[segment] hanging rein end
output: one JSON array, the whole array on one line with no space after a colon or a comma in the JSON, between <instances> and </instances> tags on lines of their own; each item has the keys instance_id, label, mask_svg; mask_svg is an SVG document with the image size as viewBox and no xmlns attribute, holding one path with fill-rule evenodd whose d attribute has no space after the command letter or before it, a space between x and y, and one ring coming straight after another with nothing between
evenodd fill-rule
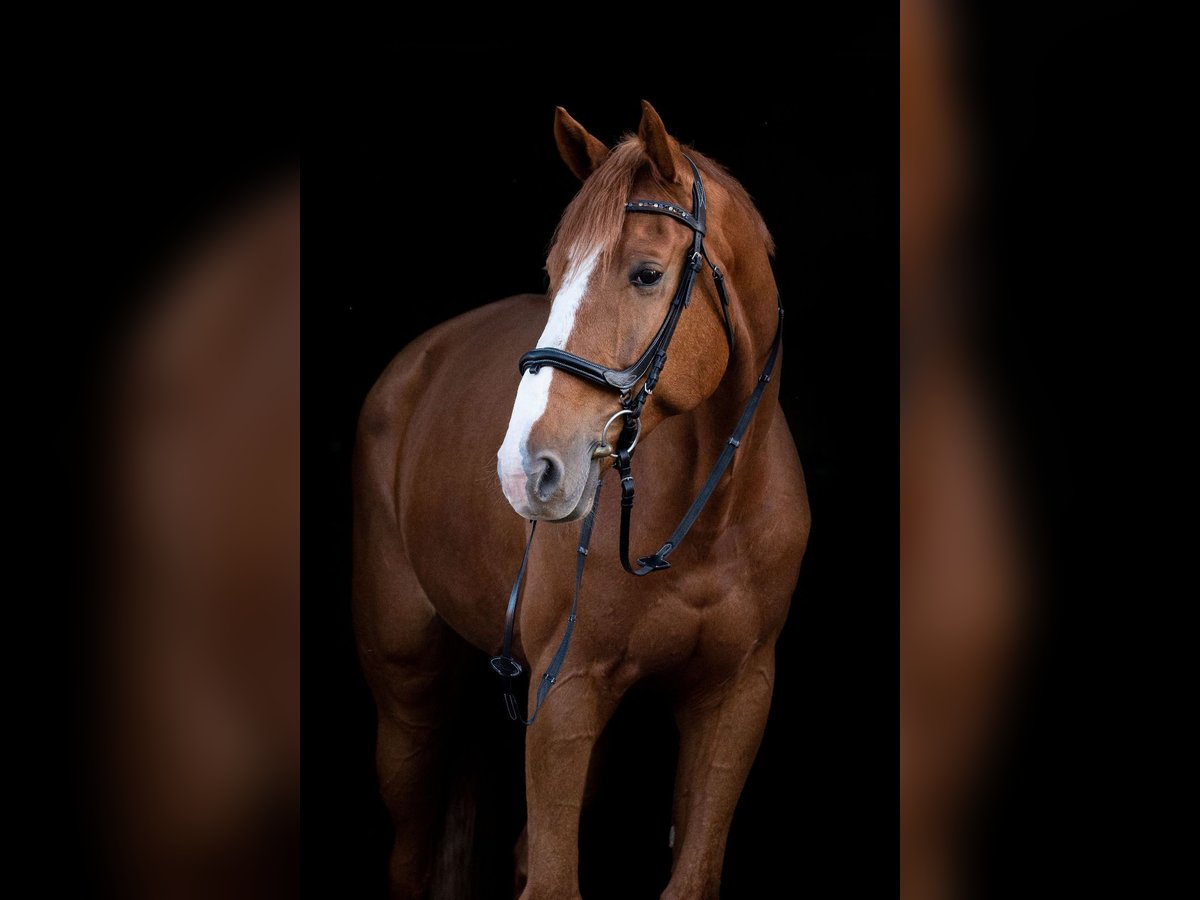
<instances>
[{"instance_id":1,"label":"hanging rein end","mask_svg":"<svg viewBox=\"0 0 1200 900\"><path fill-rule=\"evenodd\" d=\"M520 721L520 717L515 696L511 692L506 692L503 696L505 704L506 710L511 720L516 721Z\"/></svg>"},{"instance_id":2,"label":"hanging rein end","mask_svg":"<svg viewBox=\"0 0 1200 900\"><path fill-rule=\"evenodd\" d=\"M512 721L520 721L521 719L516 698L512 690L511 679L521 674L523 670L522 666L510 657L502 655L491 658L490 663L492 667L504 680L505 688L502 696L508 716Z\"/></svg>"}]
</instances>

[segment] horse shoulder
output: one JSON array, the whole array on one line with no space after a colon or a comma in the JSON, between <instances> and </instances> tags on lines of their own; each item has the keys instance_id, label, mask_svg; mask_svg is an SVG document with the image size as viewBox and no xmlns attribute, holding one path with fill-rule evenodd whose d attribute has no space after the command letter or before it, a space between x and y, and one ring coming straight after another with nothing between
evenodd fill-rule
<instances>
[{"instance_id":1,"label":"horse shoulder","mask_svg":"<svg viewBox=\"0 0 1200 900\"><path fill-rule=\"evenodd\" d=\"M354 463L355 520L367 542L379 545L357 551L374 557L372 568L400 568L428 601L421 610L438 614L469 641L502 619L503 609L496 613L477 599L501 593L491 578L489 559L477 559L481 545L496 553L519 552L523 523L506 505L496 483L495 458L507 419L505 396L513 394L519 354L533 345L545 321L549 304L539 295L519 295L468 311L421 334L392 359L365 399L359 416Z\"/></svg>"}]
</instances>

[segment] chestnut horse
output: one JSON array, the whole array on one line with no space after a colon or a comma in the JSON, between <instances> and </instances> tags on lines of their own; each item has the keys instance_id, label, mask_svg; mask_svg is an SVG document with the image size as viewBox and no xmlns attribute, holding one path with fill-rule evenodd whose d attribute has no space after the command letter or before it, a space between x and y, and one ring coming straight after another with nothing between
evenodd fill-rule
<instances>
[{"instance_id":1,"label":"chestnut horse","mask_svg":"<svg viewBox=\"0 0 1200 900\"><path fill-rule=\"evenodd\" d=\"M467 645L494 656L501 644L507 599L532 519L546 522L531 547L513 651L534 673L528 703L559 645L573 596L579 519L590 512L597 482L612 468L611 458L594 459L603 425L620 408L615 394L551 366L521 374L516 361L530 347L554 347L616 369L630 364L652 340L681 278L692 231L665 215L625 215L625 202L648 197L691 210L693 159L708 195L707 253L725 271L734 339L731 349L714 282L697 278L689 307L681 315L657 389L643 411L636 459L639 499L630 539L636 551L654 549L683 516L722 450L767 361L779 320L770 235L744 189L721 167L670 137L652 106L644 103L640 131L610 150L559 108L553 125L560 155L584 184L563 215L548 257L550 294L517 296L473 310L418 337L393 360L369 394L360 417L354 469L354 609L361 663L378 707L377 765L382 794L396 826L389 871L395 896L423 897L429 889L444 792L440 763L460 665L487 666ZM578 826L593 747L628 689L649 678L671 699L680 740L673 807L672 876L663 897L717 897L731 817L759 745L773 691L775 647L797 580L810 526L807 496L797 451L778 402L779 365L734 459L668 570L635 580L622 570L617 555L619 504L598 505L588 569L572 643L553 690L526 740L528 872L521 897L578 898ZM510 727L497 700L497 718L479 729Z\"/></svg>"}]
</instances>

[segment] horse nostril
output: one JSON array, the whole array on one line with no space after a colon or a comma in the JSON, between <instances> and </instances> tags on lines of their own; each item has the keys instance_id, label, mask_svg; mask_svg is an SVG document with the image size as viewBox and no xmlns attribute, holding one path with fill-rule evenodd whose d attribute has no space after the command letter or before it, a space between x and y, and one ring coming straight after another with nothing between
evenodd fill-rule
<instances>
[{"instance_id":1,"label":"horse nostril","mask_svg":"<svg viewBox=\"0 0 1200 900\"><path fill-rule=\"evenodd\" d=\"M561 462L554 454L544 452L537 457L530 475L530 480L537 498L544 502L550 499L562 481L563 468Z\"/></svg>"}]
</instances>

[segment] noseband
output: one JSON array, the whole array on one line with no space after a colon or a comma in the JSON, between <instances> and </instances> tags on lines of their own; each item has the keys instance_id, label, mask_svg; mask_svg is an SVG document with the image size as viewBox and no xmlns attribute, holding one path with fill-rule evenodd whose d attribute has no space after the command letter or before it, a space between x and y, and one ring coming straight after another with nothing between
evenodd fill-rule
<instances>
[{"instance_id":1,"label":"noseband","mask_svg":"<svg viewBox=\"0 0 1200 900\"><path fill-rule=\"evenodd\" d=\"M557 348L539 347L524 354L518 362L522 373L539 371L542 366L553 367L619 394L621 407L605 424L592 458L613 457L621 481L622 507L619 553L625 571L639 577L671 567L667 559L688 533L725 473L750 424L775 367L782 340L783 308L779 305L777 330L764 368L736 426L702 488L678 526L657 552L637 559L637 569L630 563L628 546L635 487L630 463L640 435L640 416L661 375L681 313L689 305L694 284L702 263L709 265L722 309L730 357L734 351L734 333L722 271L709 259L704 246L707 211L706 197L700 171L690 157L685 157L693 172L693 210L689 212L669 202L640 199L625 203L626 212L666 215L691 228L693 235L677 289L663 321L647 348L632 365L618 371ZM575 624L584 568L603 480L597 482L592 508L583 523L577 555L574 599L559 648L539 685L533 713L527 721L521 717L511 682L523 669L511 656L516 608L537 523L533 521L522 561L509 598L501 654L491 659L491 665L504 680L504 698L509 717L526 725L532 725L564 661ZM625 419L614 451L607 438L609 428L617 418Z\"/></svg>"}]
</instances>

